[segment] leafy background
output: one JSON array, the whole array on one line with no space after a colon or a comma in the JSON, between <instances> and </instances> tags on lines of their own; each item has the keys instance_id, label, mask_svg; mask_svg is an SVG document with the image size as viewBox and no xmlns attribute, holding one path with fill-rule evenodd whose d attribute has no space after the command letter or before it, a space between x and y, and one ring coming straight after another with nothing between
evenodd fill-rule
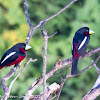
<instances>
[{"instance_id":1,"label":"leafy background","mask_svg":"<svg viewBox=\"0 0 100 100\"><path fill-rule=\"evenodd\" d=\"M99 31L100 33L100 0L78 0L78 1L71 5L69 8L59 15L46 23L44 29L48 30L48 35L52 34L56 31L59 33L53 37L49 39L48 44L48 59L47 72L51 69L55 62L56 62L60 59L65 60L71 57L71 42L73 37L75 33L80 27L87 26L91 29L95 31L95 34L91 35L90 43L89 44L88 49L87 51L95 48L100 46L99 42L100 38ZM0 59L2 56L6 51L8 49L15 44L19 42L24 42L27 36L29 30L29 26L28 25L25 17L23 4L23 0L0 0ZM26 62L28 58L32 57L34 59L38 59L38 61L34 63L30 63L23 71L19 77L14 84L12 89L11 91L11 95L16 96L23 96L26 92L29 87L34 81L38 76L42 77L42 73L43 61L42 62L43 54L43 39L40 31L40 27L36 29L34 34L30 42L31 47L33 48L31 50L27 52L27 58L23 61L21 66ZM73 78L67 80L63 88L60 98L60 100L81 100L81 99L92 87L95 82L98 75L97 72L93 66L92 68L80 75L80 76ZM35 25L39 23L42 20L57 12L58 11L71 1L72 0L28 0L29 15L31 19L32 24ZM79 71L91 64L91 59L95 60L99 53L98 53L86 58L79 61L78 66L78 71ZM60 77L64 77L71 69L69 69L55 77L51 78L47 80L47 85L54 83L52 82L56 82L60 84ZM9 66L8 68L3 68L0 72L0 79L2 79L10 70ZM44 90L43 89L42 85L35 90L34 94L37 94ZM8 86L11 81L12 81L15 76L16 76L17 72L16 73L7 83ZM0 95L4 95L1 87L0 90ZM13 100L13 98L9 98L8 100ZM14 100L22 100L18 98L17 98ZM100 64L98 61L97 65L100 66ZM99 96L96 100L100 100ZM62 69L56 72L57 73L62 70ZM68 67L67 65L66 68Z\"/></svg>"}]
</instances>

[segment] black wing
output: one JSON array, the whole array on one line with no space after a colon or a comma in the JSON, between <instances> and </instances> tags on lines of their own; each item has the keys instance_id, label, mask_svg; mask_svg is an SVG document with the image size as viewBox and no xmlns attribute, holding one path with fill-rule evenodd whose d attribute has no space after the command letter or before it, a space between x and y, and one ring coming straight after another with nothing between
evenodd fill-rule
<instances>
[{"instance_id":1,"label":"black wing","mask_svg":"<svg viewBox=\"0 0 100 100\"><path fill-rule=\"evenodd\" d=\"M3 66L5 66L13 62L18 59L18 58L20 55L20 53L13 51L11 52L10 48L3 56L0 62L0 67Z\"/></svg>"}]
</instances>

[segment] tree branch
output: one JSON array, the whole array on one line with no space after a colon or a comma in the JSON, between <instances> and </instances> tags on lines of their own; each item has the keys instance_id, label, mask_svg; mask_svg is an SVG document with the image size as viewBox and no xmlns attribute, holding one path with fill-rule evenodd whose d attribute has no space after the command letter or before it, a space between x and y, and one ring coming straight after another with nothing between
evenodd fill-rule
<instances>
[{"instance_id":1,"label":"tree branch","mask_svg":"<svg viewBox=\"0 0 100 100\"><path fill-rule=\"evenodd\" d=\"M42 74L43 78L43 90L44 88L43 100L46 100L47 98L46 92L47 94L46 89L47 91L46 86L46 76L45 78L46 74L47 60L47 48L48 38L49 38L55 35L57 33L55 33L52 35L48 36L46 29L45 31L43 31L43 27L46 22L44 21L41 25L41 31L43 38L44 42L43 55L43 70Z\"/></svg>"},{"instance_id":2,"label":"tree branch","mask_svg":"<svg viewBox=\"0 0 100 100\"><path fill-rule=\"evenodd\" d=\"M100 70L95 63L93 64L94 66L97 70L99 75L94 85L90 91L81 99L83 100L92 100L96 99L96 97L100 95ZM93 62L93 61L92 60L92 62Z\"/></svg>"},{"instance_id":3,"label":"tree branch","mask_svg":"<svg viewBox=\"0 0 100 100\"><path fill-rule=\"evenodd\" d=\"M46 92L46 80L45 76L46 74L47 60L47 48L48 38L47 31L43 31L43 25L45 24L45 20L41 25L41 31L43 38L44 42L43 55L43 70L42 74L43 78L43 88L44 92L43 96L43 100L46 100L47 97Z\"/></svg>"},{"instance_id":4,"label":"tree branch","mask_svg":"<svg viewBox=\"0 0 100 100\"><path fill-rule=\"evenodd\" d=\"M9 97L11 89L14 83L23 70L28 64L31 60L32 62L36 61L36 59L34 60L33 61L31 57L27 62L28 63L25 63L21 70L19 72L16 76L12 81L9 86L8 88L6 85L6 81L11 78L11 77L14 73L14 71L12 69L3 79L2 77L1 84L2 88L4 92L4 94L1 100L7 100L8 96ZM18 69L18 67L14 67L17 69Z\"/></svg>"}]
</instances>

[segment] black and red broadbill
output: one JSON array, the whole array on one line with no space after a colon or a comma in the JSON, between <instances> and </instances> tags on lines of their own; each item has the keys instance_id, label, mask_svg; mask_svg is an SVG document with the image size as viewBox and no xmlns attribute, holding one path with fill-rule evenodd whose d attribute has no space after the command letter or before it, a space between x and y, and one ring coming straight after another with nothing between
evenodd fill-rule
<instances>
[{"instance_id":1,"label":"black and red broadbill","mask_svg":"<svg viewBox=\"0 0 100 100\"><path fill-rule=\"evenodd\" d=\"M2 67L7 67L12 65L20 63L26 56L26 51L30 49L32 47L28 45L27 45L24 43L19 43L15 45L11 48L5 52L5 53L2 57L0 63L0 69L4 68Z\"/></svg>"},{"instance_id":2,"label":"black and red broadbill","mask_svg":"<svg viewBox=\"0 0 100 100\"><path fill-rule=\"evenodd\" d=\"M86 52L88 44L90 39L90 35L94 33L95 32L91 30L87 27L83 27L81 28L76 32L74 37L72 41L72 57L73 55L72 60L72 66L71 75L75 75L77 72L77 67L79 56L83 56Z\"/></svg>"}]
</instances>

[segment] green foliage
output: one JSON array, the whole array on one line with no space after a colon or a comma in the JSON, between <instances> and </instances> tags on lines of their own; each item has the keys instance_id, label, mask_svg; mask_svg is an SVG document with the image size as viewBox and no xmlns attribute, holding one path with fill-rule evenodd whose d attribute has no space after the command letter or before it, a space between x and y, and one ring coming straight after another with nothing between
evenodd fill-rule
<instances>
[{"instance_id":1,"label":"green foliage","mask_svg":"<svg viewBox=\"0 0 100 100\"><path fill-rule=\"evenodd\" d=\"M47 72L51 69L55 62L56 62L60 59L65 60L71 57L72 56L71 51L71 42L73 37L75 33L80 27L87 26L91 29L95 31L95 34L91 35L90 44L89 42L88 50L95 48L100 46L99 42L100 38L99 31L100 33L100 0L79 0L73 4L66 10L56 17L46 23L44 27L48 32L49 35L54 33L55 31L59 32L55 36L49 39L48 44L48 51L47 49L48 55L48 63ZM27 36L29 29L28 24L27 24L24 12L23 1L21 0L0 0L0 58L1 58L5 51L10 47L16 43L20 42L24 42ZM39 76L43 77L42 76L43 59L43 39L40 31L39 27L35 32L32 39L31 38L30 44L32 48L27 54L27 58L22 62L22 66L30 57L34 59L34 58L38 59L38 61L34 63L30 63L23 71L19 77L14 84L13 89L12 87L11 95L16 95L20 96L25 94L27 90L32 83ZM68 79L63 88L62 94L61 95L60 100L81 100L81 99L92 87L98 75L96 71L93 67L87 71L79 76L74 78ZM32 24L35 25L39 23L39 21L43 20L54 14L62 8L72 0L28 0L29 14ZM91 59L96 59L96 58L99 54L99 53L90 57L80 60L78 64L78 71L79 71L88 66L91 64ZM71 69L68 69L59 75L55 77L48 79L47 82L48 85L54 82L56 82L60 84L60 76L64 77ZM4 77L10 70L10 68L3 68L0 72L0 79ZM36 89L35 93L38 93L42 91L42 85ZM15 76L17 73L8 81L8 85ZM3 91L0 87L0 95L3 95ZM56 73L61 71L62 69L56 72ZM100 96L96 99L99 100ZM100 66L99 62L97 66Z\"/></svg>"}]
</instances>

